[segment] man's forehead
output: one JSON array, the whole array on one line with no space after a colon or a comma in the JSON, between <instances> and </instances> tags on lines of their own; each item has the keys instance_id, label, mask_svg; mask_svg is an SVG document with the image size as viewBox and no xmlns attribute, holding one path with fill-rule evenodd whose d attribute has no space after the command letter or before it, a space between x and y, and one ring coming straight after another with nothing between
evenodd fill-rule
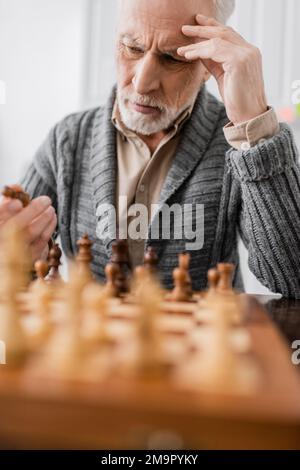
<instances>
[{"instance_id":1,"label":"man's forehead","mask_svg":"<svg viewBox=\"0 0 300 470\"><path fill-rule=\"evenodd\" d=\"M182 25L187 24L194 24L196 14L201 13L209 16L213 14L213 0L122 0L121 4L119 21L121 25L127 24L132 21L138 26L146 28L159 27L165 30L169 30L178 33L181 29Z\"/></svg>"}]
</instances>

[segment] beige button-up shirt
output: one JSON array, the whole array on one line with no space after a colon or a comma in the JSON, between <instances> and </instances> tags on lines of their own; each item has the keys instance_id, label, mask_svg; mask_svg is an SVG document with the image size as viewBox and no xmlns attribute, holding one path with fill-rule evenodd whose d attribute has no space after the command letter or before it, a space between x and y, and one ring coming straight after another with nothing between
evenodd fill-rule
<instances>
[{"instance_id":1,"label":"beige button-up shirt","mask_svg":"<svg viewBox=\"0 0 300 470\"><path fill-rule=\"evenodd\" d=\"M121 120L116 101L113 112L112 121L117 130L117 154L118 170L116 200L116 206L118 213L118 226L126 228L139 213L129 213L134 204L141 204L148 210L148 224L153 216L152 205L158 203L161 191L172 162L180 137L180 131L183 125L192 113L193 106L180 115L153 154L145 143L133 132L127 129ZM274 111L271 107L266 113L248 122L235 126L229 123L224 129L225 136L231 146L238 149L243 149L245 145L251 146L257 144L260 139L274 136L279 130L279 125ZM143 263L146 235L138 226L137 231L141 232L139 239L134 239L128 234L130 256L133 268ZM122 233L121 238L126 237L127 233Z\"/></svg>"}]
</instances>

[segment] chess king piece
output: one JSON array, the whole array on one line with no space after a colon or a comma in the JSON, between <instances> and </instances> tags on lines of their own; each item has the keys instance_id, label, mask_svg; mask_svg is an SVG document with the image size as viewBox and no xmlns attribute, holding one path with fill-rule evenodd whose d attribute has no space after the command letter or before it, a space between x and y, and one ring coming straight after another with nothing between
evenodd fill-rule
<instances>
[{"instance_id":1,"label":"chess king piece","mask_svg":"<svg viewBox=\"0 0 300 470\"><path fill-rule=\"evenodd\" d=\"M13 222L8 222L2 230L1 234L0 251L0 275L1 279L0 288L0 339L5 343L6 347L7 367L16 367L22 365L27 356L27 343L26 336L21 323L21 310L18 298L28 284L29 273L30 269L30 260L28 257L28 252L23 233Z\"/></svg>"},{"instance_id":2,"label":"chess king piece","mask_svg":"<svg viewBox=\"0 0 300 470\"><path fill-rule=\"evenodd\" d=\"M131 269L131 265L129 259L129 255L128 240L118 240L112 244L112 252L111 263L117 265L119 268L119 272L116 280L117 294L119 296L129 293L129 274Z\"/></svg>"}]
</instances>

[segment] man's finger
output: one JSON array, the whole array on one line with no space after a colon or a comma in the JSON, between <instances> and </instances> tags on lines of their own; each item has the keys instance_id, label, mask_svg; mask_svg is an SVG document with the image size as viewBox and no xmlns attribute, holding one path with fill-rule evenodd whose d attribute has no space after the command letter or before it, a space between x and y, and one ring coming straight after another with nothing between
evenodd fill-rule
<instances>
[{"instance_id":1,"label":"man's finger","mask_svg":"<svg viewBox=\"0 0 300 470\"><path fill-rule=\"evenodd\" d=\"M14 218L15 221L21 229L24 229L30 225L34 219L38 217L44 212L51 206L51 199L46 196L42 196L37 198L30 202L30 204L17 215Z\"/></svg>"},{"instance_id":2,"label":"man's finger","mask_svg":"<svg viewBox=\"0 0 300 470\"><path fill-rule=\"evenodd\" d=\"M199 39L212 39L218 37L226 40L234 44L242 45L246 41L233 30L225 27L205 26L199 26L183 25L182 30L183 34L188 37L199 37Z\"/></svg>"},{"instance_id":3,"label":"man's finger","mask_svg":"<svg viewBox=\"0 0 300 470\"><path fill-rule=\"evenodd\" d=\"M201 25L209 26L213 26L224 27L224 25L216 20L215 18L209 17L206 16L201 14L197 14L196 17L196 22Z\"/></svg>"},{"instance_id":4,"label":"man's finger","mask_svg":"<svg viewBox=\"0 0 300 470\"><path fill-rule=\"evenodd\" d=\"M54 208L51 206L39 216L35 219L32 222L26 229L27 242L32 243L42 237L44 232L46 231L48 227L53 225L57 223L57 220Z\"/></svg>"},{"instance_id":5,"label":"man's finger","mask_svg":"<svg viewBox=\"0 0 300 470\"><path fill-rule=\"evenodd\" d=\"M48 243L55 230L57 225L57 221L53 220L41 235L40 238L33 243L31 244L30 249L33 262L34 262L40 259L44 258L45 251L47 253Z\"/></svg>"},{"instance_id":6,"label":"man's finger","mask_svg":"<svg viewBox=\"0 0 300 470\"><path fill-rule=\"evenodd\" d=\"M23 207L21 202L18 200L14 200L6 198L3 198L0 203L0 223L2 223L6 222L18 213L22 211Z\"/></svg>"},{"instance_id":7,"label":"man's finger","mask_svg":"<svg viewBox=\"0 0 300 470\"><path fill-rule=\"evenodd\" d=\"M238 46L234 46L230 43L222 39L218 38L214 38L197 44L193 44L188 46L182 47L177 50L178 54L184 56L187 60L206 59L210 59L215 62L222 63L228 62L235 59L241 52L241 48Z\"/></svg>"}]
</instances>

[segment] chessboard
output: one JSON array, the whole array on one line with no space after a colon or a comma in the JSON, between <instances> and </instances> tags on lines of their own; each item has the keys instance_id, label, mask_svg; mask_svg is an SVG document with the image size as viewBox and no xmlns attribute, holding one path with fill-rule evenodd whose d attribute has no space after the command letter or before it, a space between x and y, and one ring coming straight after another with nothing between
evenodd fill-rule
<instances>
[{"instance_id":1,"label":"chessboard","mask_svg":"<svg viewBox=\"0 0 300 470\"><path fill-rule=\"evenodd\" d=\"M6 347L6 365L0 365L0 448L13 449L292 449L300 448L300 375L291 361L291 351L262 305L255 297L235 292L232 287L233 265L223 262L208 272L208 289L203 292L193 292L189 269L189 254L179 254L178 266L173 272L174 290L165 291L159 282L158 259L152 247L145 254L145 262L131 274L126 240L114 242L112 259L105 269L107 280L102 286L94 279L90 269L92 258L92 243L87 235L78 241L78 254L70 265L68 281L62 279L59 270L61 251L58 245L53 244L47 261L36 261L34 276L22 232L11 223L1 232L0 249L0 339Z\"/></svg>"}]
</instances>

